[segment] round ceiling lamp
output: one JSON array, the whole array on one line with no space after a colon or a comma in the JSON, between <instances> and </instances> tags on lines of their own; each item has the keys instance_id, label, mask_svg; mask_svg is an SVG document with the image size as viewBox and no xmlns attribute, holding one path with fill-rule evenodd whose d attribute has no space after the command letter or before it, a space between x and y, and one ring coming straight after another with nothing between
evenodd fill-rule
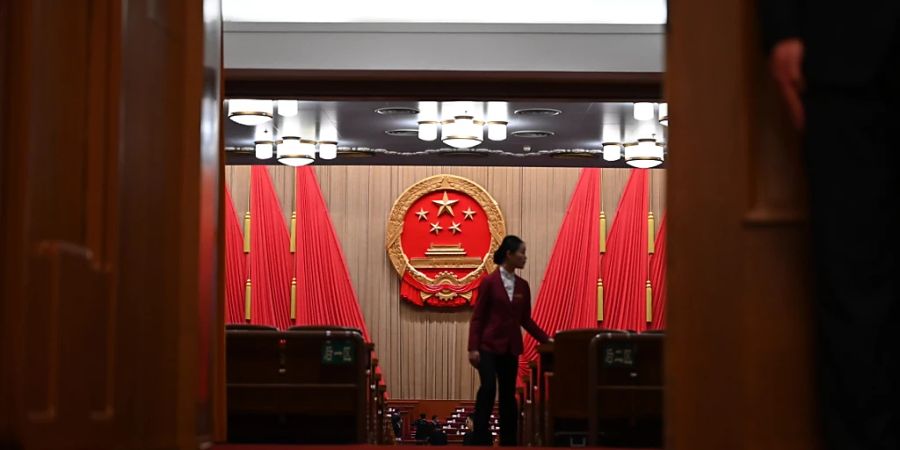
<instances>
[{"instance_id":1,"label":"round ceiling lamp","mask_svg":"<svg viewBox=\"0 0 900 450\"><path fill-rule=\"evenodd\" d=\"M337 156L337 142L333 141L320 141L318 145L319 149L319 157L324 160L334 160Z\"/></svg>"},{"instance_id":2,"label":"round ceiling lamp","mask_svg":"<svg viewBox=\"0 0 900 450\"><path fill-rule=\"evenodd\" d=\"M621 158L622 154L622 150L621 144L614 142L605 142L602 144L603 152L603 160L610 162L617 161Z\"/></svg>"},{"instance_id":3,"label":"round ceiling lamp","mask_svg":"<svg viewBox=\"0 0 900 450\"><path fill-rule=\"evenodd\" d=\"M635 120L642 121L652 120L655 116L654 105L653 103L645 102L640 102L638 103L634 103L633 110L633 115Z\"/></svg>"},{"instance_id":4,"label":"round ceiling lamp","mask_svg":"<svg viewBox=\"0 0 900 450\"><path fill-rule=\"evenodd\" d=\"M457 116L453 119L445 121L442 128L442 141L450 147L464 149L475 147L483 142L484 127L484 123L475 119L473 116L462 116Z\"/></svg>"},{"instance_id":5,"label":"round ceiling lamp","mask_svg":"<svg viewBox=\"0 0 900 450\"><path fill-rule=\"evenodd\" d=\"M624 157L627 164L635 168L646 169L652 168L661 165L664 159L664 144L659 142L652 138L642 138L635 142L628 143L624 144Z\"/></svg>"},{"instance_id":6,"label":"round ceiling lamp","mask_svg":"<svg viewBox=\"0 0 900 450\"><path fill-rule=\"evenodd\" d=\"M254 126L262 124L272 120L273 116L273 102L269 100L237 99L230 99L228 102L228 117L233 121L239 124L247 126Z\"/></svg>"},{"instance_id":7,"label":"round ceiling lamp","mask_svg":"<svg viewBox=\"0 0 900 450\"><path fill-rule=\"evenodd\" d=\"M272 158L274 153L274 142L270 141L255 141L255 157L258 159L263 159L263 160Z\"/></svg>"},{"instance_id":8,"label":"round ceiling lamp","mask_svg":"<svg viewBox=\"0 0 900 450\"><path fill-rule=\"evenodd\" d=\"M277 147L278 161L283 164L296 167L310 164L314 162L316 146L316 142L311 140L302 139L299 137L288 136L283 138Z\"/></svg>"}]
</instances>

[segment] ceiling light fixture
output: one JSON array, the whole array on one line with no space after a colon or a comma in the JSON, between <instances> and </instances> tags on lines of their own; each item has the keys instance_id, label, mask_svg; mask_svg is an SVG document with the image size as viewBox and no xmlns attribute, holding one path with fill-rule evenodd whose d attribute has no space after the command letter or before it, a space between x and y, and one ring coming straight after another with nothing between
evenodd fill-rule
<instances>
[{"instance_id":1,"label":"ceiling light fixture","mask_svg":"<svg viewBox=\"0 0 900 450\"><path fill-rule=\"evenodd\" d=\"M659 123L664 126L668 127L669 123L668 111L668 107L667 103L659 103Z\"/></svg>"},{"instance_id":2,"label":"ceiling light fixture","mask_svg":"<svg viewBox=\"0 0 900 450\"><path fill-rule=\"evenodd\" d=\"M285 136L277 147L278 161L283 164L296 167L311 164L314 160L315 156L316 142L311 140L302 139L295 136Z\"/></svg>"},{"instance_id":3,"label":"ceiling light fixture","mask_svg":"<svg viewBox=\"0 0 900 450\"><path fill-rule=\"evenodd\" d=\"M622 147L620 143L616 142L602 142L603 154L603 160L610 162L617 161L621 159L622 153Z\"/></svg>"},{"instance_id":4,"label":"ceiling light fixture","mask_svg":"<svg viewBox=\"0 0 900 450\"><path fill-rule=\"evenodd\" d=\"M333 141L320 141L318 145L319 153L319 157L324 160L334 160L337 156L337 142Z\"/></svg>"},{"instance_id":5,"label":"ceiling light fixture","mask_svg":"<svg viewBox=\"0 0 900 450\"><path fill-rule=\"evenodd\" d=\"M488 139L492 141L504 141L507 137L507 132L508 122L504 121L491 121L487 123L488 133Z\"/></svg>"},{"instance_id":6,"label":"ceiling light fixture","mask_svg":"<svg viewBox=\"0 0 900 450\"><path fill-rule=\"evenodd\" d=\"M274 141L255 141L255 158L265 160L272 158L274 153Z\"/></svg>"},{"instance_id":7,"label":"ceiling light fixture","mask_svg":"<svg viewBox=\"0 0 900 450\"><path fill-rule=\"evenodd\" d=\"M447 145L456 148L462 148L462 149L475 147L483 142L484 122L477 120L472 116L468 115L460 115L444 122L442 128L442 135L441 140Z\"/></svg>"},{"instance_id":8,"label":"ceiling light fixture","mask_svg":"<svg viewBox=\"0 0 900 450\"><path fill-rule=\"evenodd\" d=\"M262 124L272 120L273 114L273 102L269 100L237 99L232 99L228 101L228 117L233 121L239 124L247 126L254 126Z\"/></svg>"},{"instance_id":9,"label":"ceiling light fixture","mask_svg":"<svg viewBox=\"0 0 900 450\"><path fill-rule=\"evenodd\" d=\"M662 164L664 157L664 144L655 140L654 138L642 138L635 142L628 143L624 144L624 154L626 163L634 168L647 169L652 168Z\"/></svg>"},{"instance_id":10,"label":"ceiling light fixture","mask_svg":"<svg viewBox=\"0 0 900 450\"><path fill-rule=\"evenodd\" d=\"M653 103L645 102L640 102L638 103L634 103L633 110L633 116L635 120L642 121L652 120L655 116L654 105Z\"/></svg>"},{"instance_id":11,"label":"ceiling light fixture","mask_svg":"<svg viewBox=\"0 0 900 450\"><path fill-rule=\"evenodd\" d=\"M277 110L278 114L284 117L292 117L298 115L298 101L294 100L277 100Z\"/></svg>"}]
</instances>

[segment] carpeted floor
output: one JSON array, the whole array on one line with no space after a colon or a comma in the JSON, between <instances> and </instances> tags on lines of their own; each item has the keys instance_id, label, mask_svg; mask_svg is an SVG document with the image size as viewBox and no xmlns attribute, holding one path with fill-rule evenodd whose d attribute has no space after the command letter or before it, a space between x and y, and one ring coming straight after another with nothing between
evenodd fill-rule
<instances>
[{"instance_id":1,"label":"carpeted floor","mask_svg":"<svg viewBox=\"0 0 900 450\"><path fill-rule=\"evenodd\" d=\"M212 450L314 450L318 449L329 450L347 449L348 450L401 450L408 447L410 450L417 447L411 446L399 446L353 445L339 445L331 446L309 445L282 445L260 444L217 444L212 446ZM659 450L657 449L635 449L637 448L622 449L607 447L599 447L600 450ZM540 449L537 447L507 447L512 450L535 450ZM462 447L460 446L447 446L450 447Z\"/></svg>"}]
</instances>

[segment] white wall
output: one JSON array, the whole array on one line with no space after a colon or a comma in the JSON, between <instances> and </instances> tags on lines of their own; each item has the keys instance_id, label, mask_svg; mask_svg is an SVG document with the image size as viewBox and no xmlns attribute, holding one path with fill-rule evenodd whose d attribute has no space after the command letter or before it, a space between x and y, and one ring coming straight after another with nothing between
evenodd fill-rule
<instances>
[{"instance_id":1,"label":"white wall","mask_svg":"<svg viewBox=\"0 0 900 450\"><path fill-rule=\"evenodd\" d=\"M542 24L437 24L414 23L392 24L364 23L270 23L226 22L224 40L224 63L226 69L243 68L361 70L450 70L473 71L563 71L586 72L662 72L664 68L664 25L620 25L604 24L582 25Z\"/></svg>"}]
</instances>

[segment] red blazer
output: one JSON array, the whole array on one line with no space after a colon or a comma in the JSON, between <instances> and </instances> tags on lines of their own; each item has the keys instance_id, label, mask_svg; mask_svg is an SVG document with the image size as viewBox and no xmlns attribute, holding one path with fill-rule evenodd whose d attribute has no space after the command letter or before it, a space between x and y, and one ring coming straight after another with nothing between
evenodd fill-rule
<instances>
[{"instance_id":1,"label":"red blazer","mask_svg":"<svg viewBox=\"0 0 900 450\"><path fill-rule=\"evenodd\" d=\"M523 345L521 329L523 327L537 340L542 343L549 341L548 335L531 319L531 297L529 285L524 279L516 276L513 299L510 301L498 269L484 278L478 288L477 301L470 323L468 351L476 350L494 353L520 355L523 351Z\"/></svg>"}]
</instances>

